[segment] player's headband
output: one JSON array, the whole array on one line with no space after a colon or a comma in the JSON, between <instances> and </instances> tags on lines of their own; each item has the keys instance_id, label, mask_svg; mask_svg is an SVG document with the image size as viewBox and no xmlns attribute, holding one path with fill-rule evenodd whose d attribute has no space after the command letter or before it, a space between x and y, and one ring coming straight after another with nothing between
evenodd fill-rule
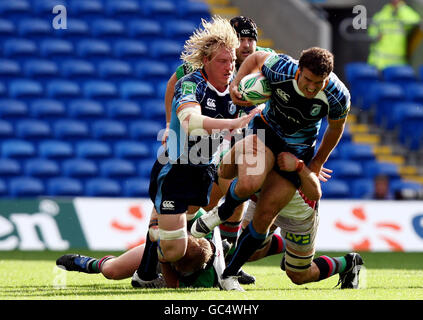
<instances>
[{"instance_id":1,"label":"player's headband","mask_svg":"<svg viewBox=\"0 0 423 320\"><path fill-rule=\"evenodd\" d=\"M242 16L237 17L233 18L229 21L235 30L239 37L249 37L255 39L257 42L257 27L255 23L250 19L246 17Z\"/></svg>"}]
</instances>

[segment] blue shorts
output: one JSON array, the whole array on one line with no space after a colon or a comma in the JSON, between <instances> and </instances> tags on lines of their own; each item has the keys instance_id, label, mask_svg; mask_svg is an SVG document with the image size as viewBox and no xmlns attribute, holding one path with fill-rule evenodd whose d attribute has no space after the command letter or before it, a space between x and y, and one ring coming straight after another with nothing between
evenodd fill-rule
<instances>
[{"instance_id":1,"label":"blue shorts","mask_svg":"<svg viewBox=\"0 0 423 320\"><path fill-rule=\"evenodd\" d=\"M162 164L157 159L153 166L150 179L149 194L156 210L160 214L178 214L186 212L189 206L204 206L208 205L210 198L210 194L215 175L216 169L215 165L196 166L188 164L170 164L172 163Z\"/></svg>"},{"instance_id":2,"label":"blue shorts","mask_svg":"<svg viewBox=\"0 0 423 320\"><path fill-rule=\"evenodd\" d=\"M264 132L264 142L266 146L270 149L276 158L279 153L284 152L289 152L293 154L298 158L302 160L307 164L310 162L314 154L314 146L296 145L288 144L279 137L270 126L266 124L260 115L256 115L252 120L249 125L249 129L247 132L251 134L257 134L257 130L262 129L257 136L262 139L262 132ZM297 172L293 172L281 171L275 161L274 169L278 174L286 179L292 183L297 189L301 186L301 181L299 176Z\"/></svg>"}]
</instances>

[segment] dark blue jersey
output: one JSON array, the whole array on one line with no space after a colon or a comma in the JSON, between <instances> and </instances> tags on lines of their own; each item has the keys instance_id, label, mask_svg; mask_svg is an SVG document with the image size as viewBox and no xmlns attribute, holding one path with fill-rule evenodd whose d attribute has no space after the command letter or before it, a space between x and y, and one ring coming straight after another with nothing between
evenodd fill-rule
<instances>
[{"instance_id":1,"label":"dark blue jersey","mask_svg":"<svg viewBox=\"0 0 423 320\"><path fill-rule=\"evenodd\" d=\"M176 133L176 140L169 135L168 146L168 150L169 156L172 161L183 160L191 164L209 164L213 160L213 156L222 138L221 134L214 134L206 136L188 136L181 126L181 124L176 114L178 109L189 103L195 103L201 105L201 114L211 118L232 119L237 117L238 112L238 107L232 103L229 92L229 85L225 92L220 92L209 83L203 70L198 70L183 77L176 83L174 96L172 104L172 112L170 126L170 132Z\"/></svg>"},{"instance_id":2,"label":"dark blue jersey","mask_svg":"<svg viewBox=\"0 0 423 320\"><path fill-rule=\"evenodd\" d=\"M272 91L271 99L267 101L265 109L263 111L263 118L279 137L289 144L300 144L313 145L318 135L322 118L327 116L332 120L337 120L345 118L349 112L350 104L350 95L348 90L345 86L337 77L334 73L330 74L326 85L314 98L310 99L305 97L301 92L298 87L296 78L299 72L298 62L287 55L280 54L278 55L270 55L266 60L261 71L269 81Z\"/></svg>"}]
</instances>

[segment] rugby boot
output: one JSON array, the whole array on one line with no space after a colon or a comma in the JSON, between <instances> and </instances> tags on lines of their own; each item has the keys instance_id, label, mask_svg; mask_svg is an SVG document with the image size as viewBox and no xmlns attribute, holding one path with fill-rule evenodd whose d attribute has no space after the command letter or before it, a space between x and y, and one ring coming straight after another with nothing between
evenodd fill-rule
<instances>
[{"instance_id":1,"label":"rugby boot","mask_svg":"<svg viewBox=\"0 0 423 320\"><path fill-rule=\"evenodd\" d=\"M361 267L362 266L364 262L361 256L357 253L350 253L345 256L347 257L348 255L351 260L352 258L352 266L347 270L339 274L339 280L337 285L341 284L341 289L358 289L359 285L359 274Z\"/></svg>"},{"instance_id":2,"label":"rugby boot","mask_svg":"<svg viewBox=\"0 0 423 320\"><path fill-rule=\"evenodd\" d=\"M245 291L241 286L239 283L238 278L238 276L230 276L220 279L219 284L219 285L222 290L229 291L233 290L238 291Z\"/></svg>"},{"instance_id":3,"label":"rugby boot","mask_svg":"<svg viewBox=\"0 0 423 320\"><path fill-rule=\"evenodd\" d=\"M241 284L247 285L254 284L255 282L255 277L247 273L241 269L240 270L237 275L238 277L238 282Z\"/></svg>"},{"instance_id":4,"label":"rugby boot","mask_svg":"<svg viewBox=\"0 0 423 320\"><path fill-rule=\"evenodd\" d=\"M164 288L166 287L166 283L162 275L163 274L158 274L158 277L152 280L147 281L140 279L136 270L132 277L131 282L132 287L137 288Z\"/></svg>"},{"instance_id":5,"label":"rugby boot","mask_svg":"<svg viewBox=\"0 0 423 320\"><path fill-rule=\"evenodd\" d=\"M88 267L89 267L89 263L96 260L95 258L90 257L77 254L67 254L62 256L56 260L56 264L58 267L67 271L75 271L87 273L97 273L99 272L90 271Z\"/></svg>"},{"instance_id":6,"label":"rugby boot","mask_svg":"<svg viewBox=\"0 0 423 320\"><path fill-rule=\"evenodd\" d=\"M197 238L201 238L206 236L208 234L217 226L222 223L218 214L218 208L216 205L216 207L206 214L203 215L197 219L193 223L190 231L193 236Z\"/></svg>"}]
</instances>

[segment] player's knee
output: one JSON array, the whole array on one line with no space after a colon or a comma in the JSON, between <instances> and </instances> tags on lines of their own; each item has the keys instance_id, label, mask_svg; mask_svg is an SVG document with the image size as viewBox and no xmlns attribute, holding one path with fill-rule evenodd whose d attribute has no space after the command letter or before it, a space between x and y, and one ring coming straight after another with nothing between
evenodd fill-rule
<instances>
[{"instance_id":1,"label":"player's knee","mask_svg":"<svg viewBox=\"0 0 423 320\"><path fill-rule=\"evenodd\" d=\"M291 281L293 283L297 285L301 285L307 282L307 272L295 272L290 270L286 270L286 273L289 278Z\"/></svg>"},{"instance_id":2,"label":"player's knee","mask_svg":"<svg viewBox=\"0 0 423 320\"><path fill-rule=\"evenodd\" d=\"M169 262L173 262L177 261L183 257L185 255L186 247L183 246L177 243L168 242L166 243L162 243L165 241L161 241L160 244L160 252L163 260Z\"/></svg>"},{"instance_id":3,"label":"player's knee","mask_svg":"<svg viewBox=\"0 0 423 320\"><path fill-rule=\"evenodd\" d=\"M248 175L243 177L239 177L236 188L237 194L242 197L245 197L251 195L257 191L260 187L262 182L258 180L256 176L248 176Z\"/></svg>"},{"instance_id":4,"label":"player's knee","mask_svg":"<svg viewBox=\"0 0 423 320\"><path fill-rule=\"evenodd\" d=\"M101 269L101 273L102 273L104 277L110 280L119 280L118 273L116 269L113 265L113 263L106 263L108 264L104 264Z\"/></svg>"}]
</instances>

